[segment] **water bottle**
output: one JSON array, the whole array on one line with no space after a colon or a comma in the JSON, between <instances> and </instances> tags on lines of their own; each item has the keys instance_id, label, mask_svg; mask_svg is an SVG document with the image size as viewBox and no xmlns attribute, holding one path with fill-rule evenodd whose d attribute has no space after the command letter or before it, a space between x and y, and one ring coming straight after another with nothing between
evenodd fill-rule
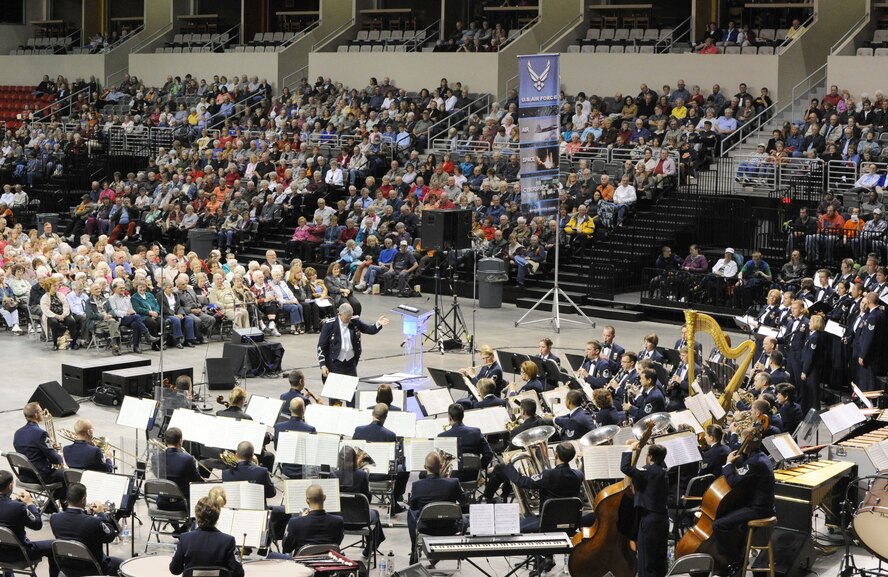
<instances>
[{"instance_id":1,"label":"water bottle","mask_svg":"<svg viewBox=\"0 0 888 577\"><path fill-rule=\"evenodd\" d=\"M563 563L562 574L567 575L569 574L569 554L565 554L563 557Z\"/></svg>"},{"instance_id":2,"label":"water bottle","mask_svg":"<svg viewBox=\"0 0 888 577\"><path fill-rule=\"evenodd\" d=\"M386 558L380 558L378 562L378 571L379 577L387 577L386 566Z\"/></svg>"},{"instance_id":3,"label":"water bottle","mask_svg":"<svg viewBox=\"0 0 888 577\"><path fill-rule=\"evenodd\" d=\"M386 557L386 573L387 577L392 577L395 572L395 559L393 551L389 551Z\"/></svg>"}]
</instances>

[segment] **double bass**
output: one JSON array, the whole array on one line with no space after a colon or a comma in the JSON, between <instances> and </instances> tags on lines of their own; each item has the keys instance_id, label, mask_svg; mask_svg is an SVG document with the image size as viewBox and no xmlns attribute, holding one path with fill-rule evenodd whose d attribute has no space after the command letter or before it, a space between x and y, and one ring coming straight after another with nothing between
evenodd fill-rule
<instances>
[{"instance_id":1,"label":"double bass","mask_svg":"<svg viewBox=\"0 0 888 577\"><path fill-rule=\"evenodd\" d=\"M591 527L583 529L573 537L573 549L569 558L568 567L571 577L602 577L609 572L616 577L635 577L637 567L637 556L632 544L635 540L634 496L631 479L627 477L623 480L606 487L597 494L594 500L595 521ZM654 424L651 420L640 439L632 458L632 466L636 464L642 449L649 440L652 434Z\"/></svg>"},{"instance_id":2,"label":"double bass","mask_svg":"<svg viewBox=\"0 0 888 577\"><path fill-rule=\"evenodd\" d=\"M711 555L717 562L722 561L722 556L718 553L714 536L713 524L716 519L736 509L746 501L748 491L739 490L731 487L724 476L720 476L712 484L703 495L700 508L700 515L695 525L684 534L675 548L674 555L676 559L693 553L705 553ZM760 446L762 437L761 431L769 426L767 415L762 415L759 420L754 423L752 428L745 436L738 453L745 456Z\"/></svg>"}]
</instances>

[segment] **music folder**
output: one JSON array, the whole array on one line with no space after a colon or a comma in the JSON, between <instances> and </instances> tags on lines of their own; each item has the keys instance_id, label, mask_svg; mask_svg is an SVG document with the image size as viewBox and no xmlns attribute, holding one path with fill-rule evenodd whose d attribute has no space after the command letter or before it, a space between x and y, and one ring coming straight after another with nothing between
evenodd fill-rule
<instances>
[{"instance_id":1,"label":"music folder","mask_svg":"<svg viewBox=\"0 0 888 577\"><path fill-rule=\"evenodd\" d=\"M469 509L469 531L472 536L508 535L515 535L520 534L520 518L519 505L515 503L502 503L498 504L470 504Z\"/></svg>"},{"instance_id":2,"label":"music folder","mask_svg":"<svg viewBox=\"0 0 888 577\"><path fill-rule=\"evenodd\" d=\"M234 536L238 546L258 548L265 546L266 541L269 511L265 510L249 510L243 509L237 510L223 507L220 512L216 527L220 532Z\"/></svg>"},{"instance_id":3,"label":"music folder","mask_svg":"<svg viewBox=\"0 0 888 577\"><path fill-rule=\"evenodd\" d=\"M763 445L771 458L778 463L798 457L803 456L802 451L789 432L785 432L777 435L766 437L762 440Z\"/></svg>"},{"instance_id":4,"label":"music folder","mask_svg":"<svg viewBox=\"0 0 888 577\"><path fill-rule=\"evenodd\" d=\"M358 384L359 378L355 376L346 375L334 373L330 373L327 377L322 390L322 396L332 399L336 399L346 401L352 401Z\"/></svg>"},{"instance_id":5,"label":"music folder","mask_svg":"<svg viewBox=\"0 0 888 577\"><path fill-rule=\"evenodd\" d=\"M140 430L152 430L159 405L158 401L151 399L144 399L131 396L124 396L117 418L117 424Z\"/></svg>"}]
</instances>

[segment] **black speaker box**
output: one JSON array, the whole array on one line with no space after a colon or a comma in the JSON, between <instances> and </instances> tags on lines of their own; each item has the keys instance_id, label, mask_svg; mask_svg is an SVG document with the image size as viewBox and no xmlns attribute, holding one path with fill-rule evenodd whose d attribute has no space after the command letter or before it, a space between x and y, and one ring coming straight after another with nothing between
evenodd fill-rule
<instances>
[{"instance_id":1,"label":"black speaker box","mask_svg":"<svg viewBox=\"0 0 888 577\"><path fill-rule=\"evenodd\" d=\"M235 357L207 358L206 363L207 386L209 390L232 390L237 382L238 372L242 365L243 361L243 357Z\"/></svg>"},{"instance_id":2,"label":"black speaker box","mask_svg":"<svg viewBox=\"0 0 888 577\"><path fill-rule=\"evenodd\" d=\"M422 211L421 231L422 245L423 250L458 250L471 248L472 210L448 209L446 210L426 210Z\"/></svg>"},{"instance_id":3,"label":"black speaker box","mask_svg":"<svg viewBox=\"0 0 888 577\"><path fill-rule=\"evenodd\" d=\"M41 407L49 411L52 416L56 418L66 417L76 414L79 409L79 403L66 391L62 387L57 380L38 385L28 402L36 402L40 403Z\"/></svg>"},{"instance_id":4,"label":"black speaker box","mask_svg":"<svg viewBox=\"0 0 888 577\"><path fill-rule=\"evenodd\" d=\"M231 343L236 344L241 344L251 342L262 342L264 339L264 334L262 330L252 327L246 328L233 328L231 335Z\"/></svg>"},{"instance_id":5,"label":"black speaker box","mask_svg":"<svg viewBox=\"0 0 888 577\"><path fill-rule=\"evenodd\" d=\"M774 563L774 571L775 577L798 577L811 571L816 555L810 535L806 533L776 528L772 535L772 540ZM767 568L768 564L767 554L763 550L753 564L753 569Z\"/></svg>"}]
</instances>

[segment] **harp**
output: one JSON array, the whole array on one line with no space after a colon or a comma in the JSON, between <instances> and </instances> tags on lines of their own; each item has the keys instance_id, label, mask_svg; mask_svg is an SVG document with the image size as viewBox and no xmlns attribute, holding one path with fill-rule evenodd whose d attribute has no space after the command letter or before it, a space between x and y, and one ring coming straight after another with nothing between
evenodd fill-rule
<instances>
[{"instance_id":1,"label":"harp","mask_svg":"<svg viewBox=\"0 0 888 577\"><path fill-rule=\"evenodd\" d=\"M745 340L736 347L730 346L724 333L715 319L708 315L692 310L685 310L685 317L687 332L688 354L688 382L692 382L695 378L694 371L694 347L696 332L701 331L707 333L712 337L716 347L724 356L733 360L741 359L733 376L727 384L719 401L723 409L727 412L731 407L731 399L742 383L747 371L753 360L756 344L754 340ZM688 394L694 394L693 386L691 387Z\"/></svg>"}]
</instances>

